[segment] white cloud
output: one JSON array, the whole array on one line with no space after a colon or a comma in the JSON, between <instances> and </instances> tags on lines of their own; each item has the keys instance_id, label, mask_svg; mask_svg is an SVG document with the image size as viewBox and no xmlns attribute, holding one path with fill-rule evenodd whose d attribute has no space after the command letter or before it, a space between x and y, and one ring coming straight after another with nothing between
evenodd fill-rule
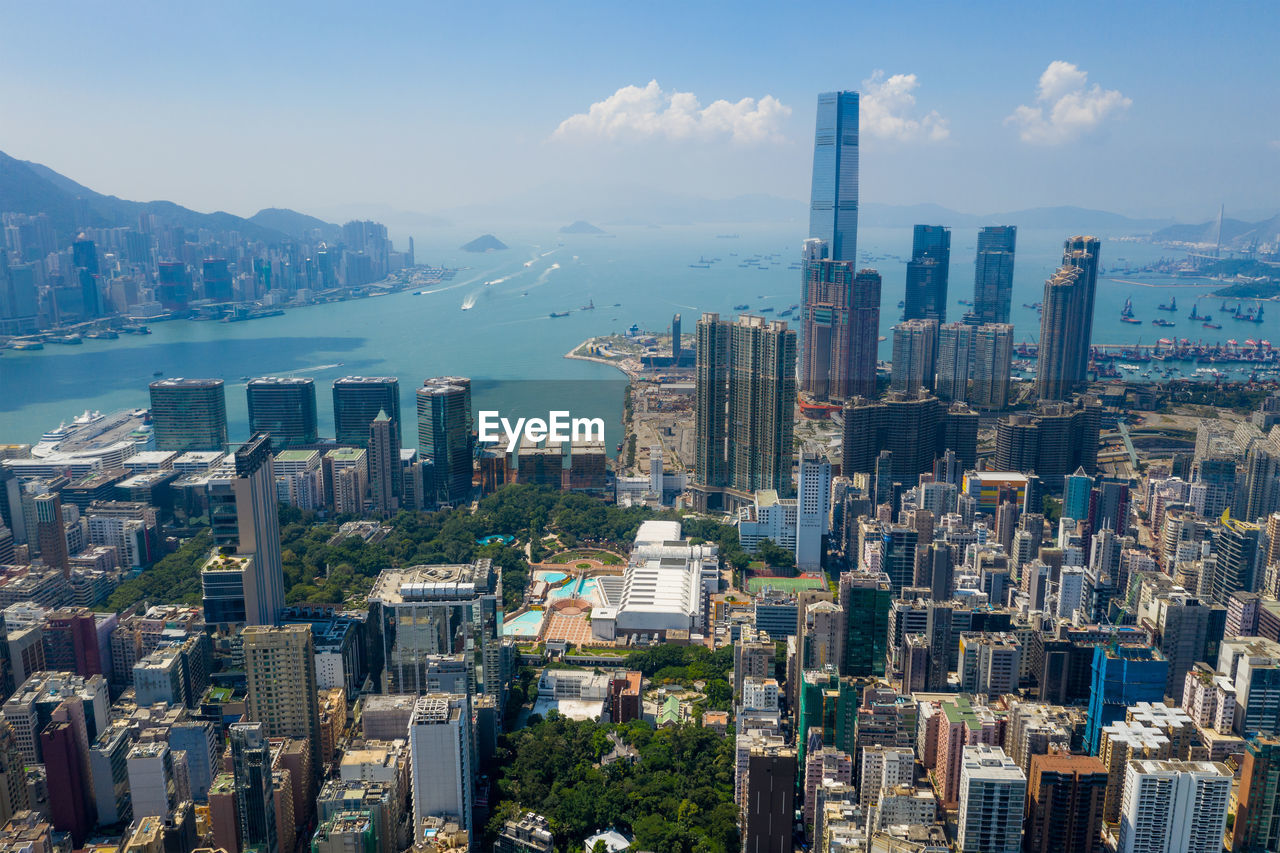
<instances>
[{"instance_id":1,"label":"white cloud","mask_svg":"<svg viewBox=\"0 0 1280 853\"><path fill-rule=\"evenodd\" d=\"M910 141L920 140L941 141L949 138L949 120L932 111L919 118L911 117L917 100L912 93L920 84L915 74L896 74L886 79L882 70L876 70L868 80L864 80L861 91L859 124L861 132L876 138Z\"/></svg>"},{"instance_id":2,"label":"white cloud","mask_svg":"<svg viewBox=\"0 0 1280 853\"><path fill-rule=\"evenodd\" d=\"M1095 129L1107 118L1124 112L1133 102L1118 90L1103 90L1099 84L1088 86L1087 73L1072 63L1056 60L1049 64L1039 79L1035 106L1021 105L1004 120L1006 124L1018 126L1021 140L1029 143L1056 144L1067 142Z\"/></svg>"},{"instance_id":3,"label":"white cloud","mask_svg":"<svg viewBox=\"0 0 1280 853\"><path fill-rule=\"evenodd\" d=\"M592 104L586 112L573 115L563 121L552 135L552 139L629 138L661 138L674 140L727 138L738 143L755 143L781 139L780 122L791 114L791 109L769 94L759 99L744 98L734 103L721 99L703 108L694 93L665 91L652 79L645 87L625 86L603 100Z\"/></svg>"}]
</instances>

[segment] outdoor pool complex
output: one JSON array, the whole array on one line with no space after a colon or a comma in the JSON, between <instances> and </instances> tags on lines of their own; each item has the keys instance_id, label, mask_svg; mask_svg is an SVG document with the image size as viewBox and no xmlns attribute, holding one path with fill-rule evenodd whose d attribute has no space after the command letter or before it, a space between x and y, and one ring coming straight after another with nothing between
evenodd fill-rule
<instances>
[{"instance_id":1,"label":"outdoor pool complex","mask_svg":"<svg viewBox=\"0 0 1280 853\"><path fill-rule=\"evenodd\" d=\"M541 610L531 610L505 621L502 627L502 635L523 638L536 638L545 612Z\"/></svg>"},{"instance_id":2,"label":"outdoor pool complex","mask_svg":"<svg viewBox=\"0 0 1280 853\"><path fill-rule=\"evenodd\" d=\"M536 571L534 574L534 579L546 582L550 584L557 584L567 579L568 575L562 572L554 571Z\"/></svg>"},{"instance_id":3,"label":"outdoor pool complex","mask_svg":"<svg viewBox=\"0 0 1280 853\"><path fill-rule=\"evenodd\" d=\"M547 600L556 600L568 598L584 598L590 600L597 586L596 578L580 578L565 586L549 591Z\"/></svg>"}]
</instances>

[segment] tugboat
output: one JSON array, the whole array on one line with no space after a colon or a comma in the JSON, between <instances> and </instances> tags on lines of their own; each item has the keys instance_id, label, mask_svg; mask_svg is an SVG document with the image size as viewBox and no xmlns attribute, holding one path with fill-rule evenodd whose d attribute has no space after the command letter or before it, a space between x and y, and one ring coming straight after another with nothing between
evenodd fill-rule
<instances>
[{"instance_id":1,"label":"tugboat","mask_svg":"<svg viewBox=\"0 0 1280 853\"><path fill-rule=\"evenodd\" d=\"M1169 304L1161 304L1158 306L1158 310L1170 312L1176 312L1177 310L1176 296L1171 299Z\"/></svg>"}]
</instances>

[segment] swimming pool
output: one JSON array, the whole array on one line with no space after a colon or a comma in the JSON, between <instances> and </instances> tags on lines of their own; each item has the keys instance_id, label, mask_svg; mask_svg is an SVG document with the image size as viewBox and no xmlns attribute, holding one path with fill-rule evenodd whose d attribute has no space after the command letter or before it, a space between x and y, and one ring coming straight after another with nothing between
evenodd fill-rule
<instances>
[{"instance_id":1,"label":"swimming pool","mask_svg":"<svg viewBox=\"0 0 1280 853\"><path fill-rule=\"evenodd\" d=\"M562 572L554 571L535 571L534 576L535 580L545 581L550 584L557 584L562 582L567 579L568 575Z\"/></svg>"},{"instance_id":2,"label":"swimming pool","mask_svg":"<svg viewBox=\"0 0 1280 853\"><path fill-rule=\"evenodd\" d=\"M554 600L569 598L591 598L597 586L597 580L593 578L580 578L565 586L551 590L548 594L548 598Z\"/></svg>"},{"instance_id":3,"label":"swimming pool","mask_svg":"<svg viewBox=\"0 0 1280 853\"><path fill-rule=\"evenodd\" d=\"M541 626L544 614L543 610L531 610L505 621L502 627L502 635L526 638L536 638Z\"/></svg>"}]
</instances>

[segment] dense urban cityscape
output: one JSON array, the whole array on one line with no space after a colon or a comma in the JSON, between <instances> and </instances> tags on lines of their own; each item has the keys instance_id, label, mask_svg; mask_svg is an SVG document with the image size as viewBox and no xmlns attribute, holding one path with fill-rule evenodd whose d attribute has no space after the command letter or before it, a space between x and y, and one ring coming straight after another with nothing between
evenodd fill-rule
<instances>
[{"instance_id":1,"label":"dense urban cityscape","mask_svg":"<svg viewBox=\"0 0 1280 853\"><path fill-rule=\"evenodd\" d=\"M1280 851L1280 357L1263 333L1279 316L1280 218L1238 236L1220 212L1212 236L1163 241L1178 257L1145 264L1135 284L1122 239L1062 231L1038 302L1015 305L1020 222L914 224L909 258L859 249L860 174L878 155L861 128L877 111L858 90L817 94L806 237L791 256L748 252L748 241L726 230L688 271L784 269L800 289L786 306L743 284L731 312L673 312L668 327L648 330L600 297L599 325L561 362L622 377L626 391L605 432L577 434L599 401L560 413L532 363L516 385L549 409L542 423L490 392L458 351L459 375L305 375L317 365L228 379L213 344L203 376L181 376L159 360L126 396L148 402L111 411L60 396L66 416L0 440L0 853L623 853L1260 853ZM516 274L524 298L580 249L534 245L522 270L502 274L418 258L414 241L369 218L337 224L278 208L246 218L100 195L44 167L0 156L0 396L15 404L44 397L11 366L187 324L228 332L294 311L348 312L358 300L394 311L474 280L477 291L429 316L428 338ZM1108 287L1184 287L1148 320L1126 299L1119 323L1158 327L1146 344L1101 341L1094 325ZM1179 321L1215 331L1214 313L1241 329L1227 342L1163 331ZM537 313L549 325L598 316L594 296L579 308ZM509 248L489 233L460 248L481 259ZM615 236L582 220L557 232L586 241ZM572 437L547 429L573 414ZM974 282L950 280L970 260Z\"/></svg>"}]
</instances>

